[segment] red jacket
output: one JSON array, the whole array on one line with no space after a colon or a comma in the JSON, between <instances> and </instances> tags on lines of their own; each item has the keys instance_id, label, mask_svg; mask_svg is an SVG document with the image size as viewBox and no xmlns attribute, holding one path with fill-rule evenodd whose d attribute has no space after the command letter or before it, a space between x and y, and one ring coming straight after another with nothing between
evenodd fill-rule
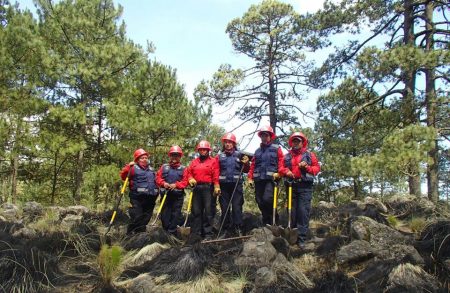
<instances>
[{"instance_id":1,"label":"red jacket","mask_svg":"<svg viewBox=\"0 0 450 293\"><path fill-rule=\"evenodd\" d=\"M206 183L211 183L215 185L219 185L219 167L215 158L209 157L202 161L198 158L194 159L190 164L188 168L188 179L195 179L197 182L197 184Z\"/></svg>"},{"instance_id":2,"label":"red jacket","mask_svg":"<svg viewBox=\"0 0 450 293\"><path fill-rule=\"evenodd\" d=\"M183 189L187 187L188 185L188 168L185 168L183 171L183 176L181 180L175 182L176 188L177 189ZM163 176L163 166L165 165L162 165L158 171L156 175L156 182L159 187L164 187L165 182Z\"/></svg>"},{"instance_id":3,"label":"red jacket","mask_svg":"<svg viewBox=\"0 0 450 293\"><path fill-rule=\"evenodd\" d=\"M301 173L299 165L300 162L304 153L307 152L308 140L305 136L302 136L303 144L301 149L296 151L292 149L288 151L291 155L291 170L286 167L280 172L285 177L289 170L293 173L296 179L301 178ZM315 176L320 172L320 166L317 159L316 155L312 152L310 152L311 160L311 164L305 168L306 172Z\"/></svg>"}]
</instances>

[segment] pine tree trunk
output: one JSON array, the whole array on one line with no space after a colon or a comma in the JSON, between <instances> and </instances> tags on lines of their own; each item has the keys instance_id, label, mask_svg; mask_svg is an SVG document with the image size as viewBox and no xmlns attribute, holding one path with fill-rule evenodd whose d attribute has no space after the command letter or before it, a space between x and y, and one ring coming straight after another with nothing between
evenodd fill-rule
<instances>
[{"instance_id":1,"label":"pine tree trunk","mask_svg":"<svg viewBox=\"0 0 450 293\"><path fill-rule=\"evenodd\" d=\"M80 150L78 153L77 162L77 167L75 171L75 183L73 195L76 204L80 204L81 200L81 190L83 178L83 171L84 163L83 165L84 155L84 150Z\"/></svg>"},{"instance_id":2,"label":"pine tree trunk","mask_svg":"<svg viewBox=\"0 0 450 293\"><path fill-rule=\"evenodd\" d=\"M17 187L18 167L18 155L14 155L14 156L11 163L12 168L11 169L11 202L14 204L16 204L17 192Z\"/></svg>"},{"instance_id":3,"label":"pine tree trunk","mask_svg":"<svg viewBox=\"0 0 450 293\"><path fill-rule=\"evenodd\" d=\"M407 69L403 74L403 80L405 85L402 104L403 104L402 113L407 126L418 123L418 118L415 113L415 96L416 76L416 72L411 69ZM404 45L415 46L414 34L413 1L411 0L404 0ZM409 176L408 181L409 189L409 193L417 196L421 196L420 179L419 168L418 164L414 162L410 162Z\"/></svg>"},{"instance_id":4,"label":"pine tree trunk","mask_svg":"<svg viewBox=\"0 0 450 293\"><path fill-rule=\"evenodd\" d=\"M438 142L435 140L433 147L428 153L429 159L430 161L427 167L427 176L428 198L435 203L439 200L439 194L438 187L439 189L438 174ZM435 78L435 68L425 68L426 89L425 98L426 102L427 118L427 126L432 127L436 127L436 101ZM433 34L433 17L434 5L432 1L429 1L426 5L425 15L426 19L426 28L427 32L426 37L426 51L430 52L434 49Z\"/></svg>"}]
</instances>

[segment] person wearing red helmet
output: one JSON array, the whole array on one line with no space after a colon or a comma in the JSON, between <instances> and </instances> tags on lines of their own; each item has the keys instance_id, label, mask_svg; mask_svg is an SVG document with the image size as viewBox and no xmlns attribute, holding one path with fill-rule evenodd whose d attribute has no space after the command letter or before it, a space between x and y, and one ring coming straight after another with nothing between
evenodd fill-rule
<instances>
[{"instance_id":1,"label":"person wearing red helmet","mask_svg":"<svg viewBox=\"0 0 450 293\"><path fill-rule=\"evenodd\" d=\"M255 152L248 175L248 184L255 187L255 193L256 201L261 212L263 225L272 224L273 200L273 194L276 180L280 178L280 172L284 167L284 157L280 145L272 143L277 138L271 126L264 126L259 130L258 135L261 139L261 143L259 148Z\"/></svg>"},{"instance_id":2,"label":"person wearing red helmet","mask_svg":"<svg viewBox=\"0 0 450 293\"><path fill-rule=\"evenodd\" d=\"M162 228L172 235L176 235L177 225L179 225L182 220L182 216L181 211L184 198L184 188L186 188L188 184L187 173L187 169L180 162L181 158L183 155L182 149L176 145L171 147L168 153L169 159L169 163L163 164L158 171L156 175L156 182L159 187L164 189L168 192L166 200L161 213Z\"/></svg>"},{"instance_id":3,"label":"person wearing red helmet","mask_svg":"<svg viewBox=\"0 0 450 293\"><path fill-rule=\"evenodd\" d=\"M193 160L188 167L188 181L191 186L195 187L193 191L192 208L192 214L193 218L192 231L195 234L209 239L213 237L213 221L214 217L213 208L214 196L220 195L219 176L219 172L216 160L210 156L211 147L208 141L202 140L196 147L199 157Z\"/></svg>"},{"instance_id":4,"label":"person wearing red helmet","mask_svg":"<svg viewBox=\"0 0 450 293\"><path fill-rule=\"evenodd\" d=\"M292 201L292 207L291 220L300 233L297 242L300 248L304 248L309 228L309 221L313 188L314 178L320 171L320 166L317 158L315 154L307 149L308 145L308 139L302 132L294 132L289 139L289 144L290 148L289 153L285 155L284 162L285 168L282 172L282 175L288 178L288 180L292 180L292 192L293 196Z\"/></svg>"},{"instance_id":5,"label":"person wearing red helmet","mask_svg":"<svg viewBox=\"0 0 450 293\"><path fill-rule=\"evenodd\" d=\"M122 168L120 176L124 181L129 175L129 194L131 207L129 209L130 222L127 228L127 234L137 233L146 231L146 226L151 219L158 192L157 186L155 180L155 173L148 163L149 155L144 149L137 149L134 153L134 160Z\"/></svg>"},{"instance_id":6,"label":"person wearing red helmet","mask_svg":"<svg viewBox=\"0 0 450 293\"><path fill-rule=\"evenodd\" d=\"M242 234L242 207L244 203L243 188L242 172L248 173L250 166L250 164L248 156L242 154L237 148L235 135L231 133L227 133L221 138L222 146L222 151L216 158L219 169L219 178L221 194L219 201L221 209L221 223L223 223L223 228L229 231L228 233L236 232L238 235Z\"/></svg>"}]
</instances>

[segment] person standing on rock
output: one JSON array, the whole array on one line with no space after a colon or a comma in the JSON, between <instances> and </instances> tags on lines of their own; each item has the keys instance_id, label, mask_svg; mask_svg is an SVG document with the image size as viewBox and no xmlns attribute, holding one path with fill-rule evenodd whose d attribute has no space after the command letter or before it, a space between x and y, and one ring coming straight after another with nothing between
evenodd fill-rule
<instances>
[{"instance_id":1,"label":"person standing on rock","mask_svg":"<svg viewBox=\"0 0 450 293\"><path fill-rule=\"evenodd\" d=\"M221 192L219 182L219 169L216 160L210 156L211 147L209 142L203 139L196 147L199 157L193 160L188 167L188 181L190 186L195 188L193 190L192 209L193 223L191 228L193 233L210 240L213 236L213 223L214 217L212 204L215 202L214 196L219 196Z\"/></svg>"},{"instance_id":2,"label":"person standing on rock","mask_svg":"<svg viewBox=\"0 0 450 293\"><path fill-rule=\"evenodd\" d=\"M285 168L282 172L282 175L286 177L288 181L292 181L292 206L291 221L293 222L299 233L297 243L299 247L304 248L309 228L309 224L314 178L320 171L320 166L317 158L315 154L307 149L308 145L308 139L302 132L294 132L289 139L290 151L284 156L284 164Z\"/></svg>"},{"instance_id":3,"label":"person standing on rock","mask_svg":"<svg viewBox=\"0 0 450 293\"><path fill-rule=\"evenodd\" d=\"M276 136L271 126L264 126L259 130L258 135L261 140L260 146L255 152L248 175L248 183L250 186L254 186L255 190L256 201L261 212L263 225L272 224L273 202L273 194L276 181L280 179L281 176L279 172L284 168L283 153L280 146L274 143Z\"/></svg>"},{"instance_id":4,"label":"person standing on rock","mask_svg":"<svg viewBox=\"0 0 450 293\"><path fill-rule=\"evenodd\" d=\"M156 182L159 187L164 189L167 193L166 200L161 212L161 216L162 226L164 230L173 235L176 235L177 227L182 219L181 209L182 209L184 198L184 188L188 186L187 169L186 167L180 163L181 158L183 155L182 149L177 145L171 147L168 153L169 159L169 163L163 164L158 171L156 175Z\"/></svg>"},{"instance_id":5,"label":"person standing on rock","mask_svg":"<svg viewBox=\"0 0 450 293\"><path fill-rule=\"evenodd\" d=\"M243 186L242 173L248 173L250 166L249 158L237 150L236 143L236 136L231 133L227 133L222 138L222 151L216 158L219 169L219 178L221 194L219 201L221 209L221 223L223 223L223 229L227 229L229 233L234 234L234 231L238 236L242 235L242 209L244 202Z\"/></svg>"},{"instance_id":6,"label":"person standing on rock","mask_svg":"<svg viewBox=\"0 0 450 293\"><path fill-rule=\"evenodd\" d=\"M124 180L129 176L129 190L130 206L129 210L130 222L127 229L127 235L146 231L146 226L151 219L157 196L158 190L155 180L155 172L148 164L149 154L143 149L137 149L134 153L134 160L126 165L120 172L120 177Z\"/></svg>"}]
</instances>

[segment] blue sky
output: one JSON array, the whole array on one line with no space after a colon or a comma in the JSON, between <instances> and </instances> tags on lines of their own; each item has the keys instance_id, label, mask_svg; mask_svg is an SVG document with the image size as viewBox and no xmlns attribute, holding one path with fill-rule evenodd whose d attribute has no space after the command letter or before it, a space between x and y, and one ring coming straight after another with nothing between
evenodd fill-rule
<instances>
[{"instance_id":1,"label":"blue sky","mask_svg":"<svg viewBox=\"0 0 450 293\"><path fill-rule=\"evenodd\" d=\"M235 67L242 67L250 61L245 55L234 53L228 36L225 32L226 26L232 19L243 16L250 6L262 2L253 0L114 0L115 4L120 4L123 8L122 20L125 22L127 35L133 41L140 44L145 48L148 41L152 42L156 48L155 53L149 57L155 59L176 69L179 81L184 85L189 97L192 98L192 92L201 80L210 78L222 63L228 63ZM281 2L290 3L298 14L303 14L309 12L313 12L322 7L323 0L285 0ZM239 121L229 121L229 113L224 113L222 109L217 109L214 122L225 127L227 131L236 125ZM30 8L33 12L34 8L32 0L20 0L18 5L22 8ZM237 137L252 130L253 125L246 125L245 129L236 130ZM315 98L313 97L308 104L309 109L315 109ZM251 151L258 146L258 138L249 145ZM243 141L241 145L247 144Z\"/></svg>"}]
</instances>

